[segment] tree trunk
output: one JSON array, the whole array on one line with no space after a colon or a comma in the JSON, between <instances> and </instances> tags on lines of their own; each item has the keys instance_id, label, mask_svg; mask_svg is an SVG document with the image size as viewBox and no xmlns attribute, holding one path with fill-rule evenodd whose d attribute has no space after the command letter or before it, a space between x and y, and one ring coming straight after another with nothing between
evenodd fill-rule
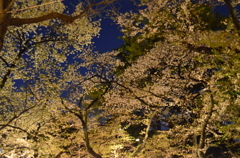
<instances>
[{"instance_id":1,"label":"tree trunk","mask_svg":"<svg viewBox=\"0 0 240 158\"><path fill-rule=\"evenodd\" d=\"M88 153L95 157L96 158L103 158L98 154L91 148L89 139L88 134L87 126L84 125L83 127L84 129L84 134L85 142Z\"/></svg>"},{"instance_id":2,"label":"tree trunk","mask_svg":"<svg viewBox=\"0 0 240 158\"><path fill-rule=\"evenodd\" d=\"M82 122L83 124L84 135L86 147L89 154L90 154L96 158L102 158L101 156L94 151L90 145L90 143L88 133L88 124L87 126L88 118L88 110L85 110L84 122Z\"/></svg>"},{"instance_id":3,"label":"tree trunk","mask_svg":"<svg viewBox=\"0 0 240 158\"><path fill-rule=\"evenodd\" d=\"M3 42L3 26L4 12L3 4L3 0L0 0L0 52L2 50Z\"/></svg>"},{"instance_id":4,"label":"tree trunk","mask_svg":"<svg viewBox=\"0 0 240 158\"><path fill-rule=\"evenodd\" d=\"M197 157L204 158L204 154L202 150L205 146L206 133L206 129L208 124L213 112L214 105L214 101L212 92L210 92L210 105L209 109L207 113L207 115L203 122L201 130L200 140L199 142L197 154L199 156Z\"/></svg>"},{"instance_id":5,"label":"tree trunk","mask_svg":"<svg viewBox=\"0 0 240 158\"><path fill-rule=\"evenodd\" d=\"M233 8L231 4L230 0L224 0L225 3L229 11L234 24L237 30L240 31L240 25L235 14L234 13ZM239 34L240 36L240 33Z\"/></svg>"},{"instance_id":6,"label":"tree trunk","mask_svg":"<svg viewBox=\"0 0 240 158\"><path fill-rule=\"evenodd\" d=\"M4 13L3 4L3 0L0 0L0 23L4 22L3 21Z\"/></svg>"},{"instance_id":7,"label":"tree trunk","mask_svg":"<svg viewBox=\"0 0 240 158\"><path fill-rule=\"evenodd\" d=\"M148 138L148 134L152 123L153 118L156 116L157 112L158 111L154 111L152 115L148 120L148 125L145 132L145 136L142 142L133 153L132 156L133 157L137 156L138 153L144 148Z\"/></svg>"},{"instance_id":8,"label":"tree trunk","mask_svg":"<svg viewBox=\"0 0 240 158\"><path fill-rule=\"evenodd\" d=\"M11 9L11 6L9 6L13 4L9 1L9 2L5 0L0 0L0 51L2 50L4 39L5 33L6 35L7 28L9 25L10 20L11 16L11 13L6 13L5 10L7 9ZM5 1L5 5L4 3Z\"/></svg>"}]
</instances>

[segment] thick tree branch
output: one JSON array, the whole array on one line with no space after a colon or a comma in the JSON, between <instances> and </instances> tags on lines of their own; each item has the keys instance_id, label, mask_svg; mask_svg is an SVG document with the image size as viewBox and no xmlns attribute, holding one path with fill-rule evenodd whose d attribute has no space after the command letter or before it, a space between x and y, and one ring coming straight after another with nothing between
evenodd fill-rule
<instances>
[{"instance_id":1,"label":"thick tree branch","mask_svg":"<svg viewBox=\"0 0 240 158\"><path fill-rule=\"evenodd\" d=\"M9 0L9 2L6 6L5 8L4 6L4 13L6 13L11 10L12 7L15 0Z\"/></svg>"},{"instance_id":2,"label":"thick tree branch","mask_svg":"<svg viewBox=\"0 0 240 158\"><path fill-rule=\"evenodd\" d=\"M234 24L237 30L240 31L240 25L237 19L237 18L234 13L233 8L231 4L230 0L224 0L225 3L229 11Z\"/></svg>"},{"instance_id":3,"label":"thick tree branch","mask_svg":"<svg viewBox=\"0 0 240 158\"><path fill-rule=\"evenodd\" d=\"M41 22L48 20L54 19L56 18L61 20L67 23L71 23L75 21L75 20L80 18L88 14L94 13L96 11L92 10L92 7L104 4L112 3L113 2L117 0L113 0L111 1L103 1L95 4L91 4L85 7L85 9L78 15L72 17L68 15L60 13L55 12L51 13L35 18L21 19L23 18L14 18L10 19L9 24L9 25L20 26L26 24L36 23Z\"/></svg>"},{"instance_id":4,"label":"thick tree branch","mask_svg":"<svg viewBox=\"0 0 240 158\"><path fill-rule=\"evenodd\" d=\"M0 85L0 89L1 89L6 85L4 84L8 81L7 80L11 73L11 69L10 68L4 76L2 80Z\"/></svg>"},{"instance_id":5,"label":"thick tree branch","mask_svg":"<svg viewBox=\"0 0 240 158\"><path fill-rule=\"evenodd\" d=\"M3 0L0 0L0 24L2 24L4 15L4 11L3 4Z\"/></svg>"},{"instance_id":6,"label":"thick tree branch","mask_svg":"<svg viewBox=\"0 0 240 158\"><path fill-rule=\"evenodd\" d=\"M103 95L107 93L110 88L111 84L111 82L108 82L108 86L106 87L104 92L99 96L92 101L86 108L87 110L91 108Z\"/></svg>"},{"instance_id":7,"label":"thick tree branch","mask_svg":"<svg viewBox=\"0 0 240 158\"><path fill-rule=\"evenodd\" d=\"M81 122L83 127L84 137L85 142L88 153L95 157L96 158L103 158L93 150L90 144L90 142L88 134L88 110L86 107L85 111L85 115L82 114L81 110L79 110L79 113L76 112L66 106L62 98L61 98L63 106L71 113L73 114L79 118ZM79 104L82 104L82 100L81 100Z\"/></svg>"},{"instance_id":8,"label":"thick tree branch","mask_svg":"<svg viewBox=\"0 0 240 158\"><path fill-rule=\"evenodd\" d=\"M154 111L153 113L148 120L148 124L145 132L145 136L142 142L133 153L132 155L133 157L137 156L137 155L145 146L148 138L148 134L152 123L153 117L154 119L157 113L157 111Z\"/></svg>"},{"instance_id":9,"label":"thick tree branch","mask_svg":"<svg viewBox=\"0 0 240 158\"><path fill-rule=\"evenodd\" d=\"M90 144L90 142L88 132L88 109L85 109L85 114L84 121L85 119L85 124L83 124L84 137L88 153L90 153L93 157L98 158L102 158L102 156L96 153L92 148Z\"/></svg>"},{"instance_id":10,"label":"thick tree branch","mask_svg":"<svg viewBox=\"0 0 240 158\"><path fill-rule=\"evenodd\" d=\"M198 157L203 158L204 158L204 153L203 155L202 149L205 147L206 133L207 126L212 115L214 106L214 101L212 92L210 92L210 101L209 110L208 110L205 118L202 125L201 130L200 141L198 147Z\"/></svg>"},{"instance_id":11,"label":"thick tree branch","mask_svg":"<svg viewBox=\"0 0 240 158\"><path fill-rule=\"evenodd\" d=\"M78 113L74 111L66 106L63 100L63 98L61 98L62 104L69 112L78 117L83 125L85 124L85 120L83 119L83 115L81 111L82 110L78 110Z\"/></svg>"},{"instance_id":12,"label":"thick tree branch","mask_svg":"<svg viewBox=\"0 0 240 158\"><path fill-rule=\"evenodd\" d=\"M68 15L63 14L55 12L51 13L44 15L40 17L34 18L25 19L19 18L12 18L9 23L9 25L20 26L26 24L36 23L57 18L67 23L71 23L78 18L83 16L85 12L80 14L80 15L72 17L71 17Z\"/></svg>"}]
</instances>

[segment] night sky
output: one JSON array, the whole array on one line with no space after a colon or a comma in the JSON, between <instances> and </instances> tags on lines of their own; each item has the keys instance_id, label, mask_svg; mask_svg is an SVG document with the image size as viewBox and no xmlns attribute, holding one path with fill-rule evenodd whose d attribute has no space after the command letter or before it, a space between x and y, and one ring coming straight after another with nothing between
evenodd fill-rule
<instances>
[{"instance_id":1,"label":"night sky","mask_svg":"<svg viewBox=\"0 0 240 158\"><path fill-rule=\"evenodd\" d=\"M109 51L113 51L112 50L117 48L122 45L123 45L123 41L117 37L124 35L120 32L120 28L114 23L112 19L108 18L102 18L101 27L102 29L100 33L100 38L96 38L94 39L95 47L95 51L102 53ZM133 2L132 2L129 0L121 0L120 3L121 4L119 12L124 13L131 10L136 10L136 6L134 6Z\"/></svg>"},{"instance_id":2,"label":"night sky","mask_svg":"<svg viewBox=\"0 0 240 158\"><path fill-rule=\"evenodd\" d=\"M94 38L93 43L94 41L94 51L97 51L101 53L107 52L117 48L123 44L123 43L124 42L117 37L122 36L122 32L121 34L120 29L113 21L113 20L106 16L105 13L100 14L103 16L99 17L96 17L96 19L102 18L101 19L101 26L100 37L98 38ZM120 13L124 13L129 11L132 10L136 10L137 6L136 8L131 0L119 0L119 1L114 4L116 4L116 8L118 8ZM71 13L73 10L74 6L76 6L78 4L79 0L64 0L63 3L67 6Z\"/></svg>"}]
</instances>

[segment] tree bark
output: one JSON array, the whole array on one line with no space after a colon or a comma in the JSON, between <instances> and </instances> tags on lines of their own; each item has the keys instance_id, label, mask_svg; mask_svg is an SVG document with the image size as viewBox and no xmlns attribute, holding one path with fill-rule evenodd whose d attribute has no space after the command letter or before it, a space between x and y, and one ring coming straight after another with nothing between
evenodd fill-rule
<instances>
[{"instance_id":1,"label":"tree bark","mask_svg":"<svg viewBox=\"0 0 240 158\"><path fill-rule=\"evenodd\" d=\"M230 0L224 0L225 3L229 11L234 24L237 30L240 31L240 25L235 14L234 13L233 8L231 4ZM237 33L240 35L240 32Z\"/></svg>"},{"instance_id":2,"label":"tree bark","mask_svg":"<svg viewBox=\"0 0 240 158\"><path fill-rule=\"evenodd\" d=\"M4 22L3 21L4 13L3 3L3 0L0 0L0 23Z\"/></svg>"},{"instance_id":3,"label":"tree bark","mask_svg":"<svg viewBox=\"0 0 240 158\"><path fill-rule=\"evenodd\" d=\"M152 123L153 118L156 116L157 112L158 111L154 111L150 118L149 117L148 122L149 120L148 125L145 132L145 136L142 142L133 153L132 156L133 157L137 156L137 155L145 146L148 138L148 134Z\"/></svg>"},{"instance_id":4,"label":"tree bark","mask_svg":"<svg viewBox=\"0 0 240 158\"><path fill-rule=\"evenodd\" d=\"M2 50L4 35L5 35L4 30L7 30L5 29L4 28L4 22L3 24L4 20L4 11L3 4L3 0L0 0L0 52Z\"/></svg>"},{"instance_id":5,"label":"tree bark","mask_svg":"<svg viewBox=\"0 0 240 158\"><path fill-rule=\"evenodd\" d=\"M206 129L208 124L213 112L214 105L214 101L212 92L210 92L210 104L209 111L208 109L207 115L203 122L201 129L200 141L199 142L197 154L198 154L198 157L203 158L204 158L204 154L202 150L205 146L206 134Z\"/></svg>"},{"instance_id":6,"label":"tree bark","mask_svg":"<svg viewBox=\"0 0 240 158\"><path fill-rule=\"evenodd\" d=\"M66 106L65 105L63 100L62 99L62 103L65 108L71 113L75 115L77 117L78 117L81 122L83 127L84 137L85 144L88 152L90 154L94 157L97 158L102 158L101 156L94 151L90 145L90 142L88 132L88 109L85 109L85 114L82 113L80 109L78 113L77 113L74 111L70 109ZM82 98L80 102L79 104L82 104Z\"/></svg>"},{"instance_id":7,"label":"tree bark","mask_svg":"<svg viewBox=\"0 0 240 158\"><path fill-rule=\"evenodd\" d=\"M88 110L85 110L85 115L83 124L84 136L85 141L87 150L89 154L90 154L96 158L102 158L101 156L94 151L90 145L90 143L88 133L88 124L87 126L88 118Z\"/></svg>"}]
</instances>

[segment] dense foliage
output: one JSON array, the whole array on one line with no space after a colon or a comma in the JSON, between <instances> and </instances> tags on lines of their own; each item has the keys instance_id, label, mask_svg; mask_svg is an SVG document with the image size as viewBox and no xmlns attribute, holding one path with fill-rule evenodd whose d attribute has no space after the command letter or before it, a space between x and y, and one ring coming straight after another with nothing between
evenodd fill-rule
<instances>
[{"instance_id":1,"label":"dense foliage","mask_svg":"<svg viewBox=\"0 0 240 158\"><path fill-rule=\"evenodd\" d=\"M72 15L63 14L66 8L62 3L58 2L34 8L30 7L48 2L47 0L29 2L24 0L0 0L1 17L0 88L0 138L0 153L2 157L93 157L97 158L106 157L147 157L152 158L169 157L204 158L238 157L240 153L240 145L239 141L240 131L240 62L239 33L240 29L235 8L237 2L232 3L228 0L223 2L213 1L186 1L162 0L141 1L138 12L129 12L112 16L121 28L125 44L115 51L100 54L92 51L92 38L99 35L100 27L100 21L91 20L91 16L97 9L106 7L111 1L79 3ZM225 17L214 10L221 5L226 5L230 13L229 17ZM30 10L36 14L30 14ZM19 12L14 11L24 9Z\"/></svg>"}]
</instances>

